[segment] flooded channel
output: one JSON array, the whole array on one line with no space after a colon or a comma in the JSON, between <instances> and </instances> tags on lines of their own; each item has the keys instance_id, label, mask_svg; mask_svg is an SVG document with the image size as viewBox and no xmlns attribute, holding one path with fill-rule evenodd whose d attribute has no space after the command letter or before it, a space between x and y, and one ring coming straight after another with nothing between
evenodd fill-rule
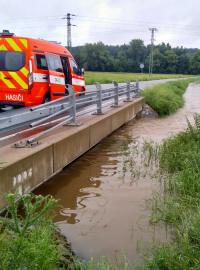
<instances>
[{"instance_id":1,"label":"flooded channel","mask_svg":"<svg viewBox=\"0 0 200 270\"><path fill-rule=\"evenodd\" d=\"M138 262L141 260L144 249L150 243L157 241L165 241L170 239L170 231L164 226L150 224L149 220L152 212L151 201L155 192L159 192L159 182L153 177L152 168L147 166L145 174L141 172L143 153L136 153L137 149L136 145L143 140L152 140L157 142L184 129L187 125L186 118L192 119L192 115L200 111L200 86L194 85L188 89L185 95L186 101L184 108L180 110L175 114L169 117L161 119L144 118L133 121L123 127L111 135L48 182L35 191L44 195L51 194L59 200L61 206L62 206L55 219L62 231L67 237L71 243L76 254L85 259L92 257L122 255L126 255L130 261ZM139 156L140 158L134 159L135 156Z\"/></svg>"}]
</instances>

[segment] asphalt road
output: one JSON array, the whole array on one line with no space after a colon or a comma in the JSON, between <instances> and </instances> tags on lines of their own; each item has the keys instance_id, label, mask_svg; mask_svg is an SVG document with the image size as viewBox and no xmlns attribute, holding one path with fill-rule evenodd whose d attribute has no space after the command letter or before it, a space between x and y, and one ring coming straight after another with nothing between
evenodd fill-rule
<instances>
[{"instance_id":1,"label":"asphalt road","mask_svg":"<svg viewBox=\"0 0 200 270\"><path fill-rule=\"evenodd\" d=\"M178 79L165 79L161 80L145 81L143 81L139 82L139 86L141 89L145 89L145 88L160 84L170 81L180 80ZM0 117L7 116L12 116L14 114L18 113L20 109L20 113L22 113L27 109L25 108L21 108L19 109L15 109L9 110L3 111L5 110L0 110ZM86 86L86 91L90 91L89 92L96 90L96 89L95 85L90 85ZM114 87L113 86L113 84L101 84L102 88L102 89L106 89ZM127 83L119 83L119 86L122 86L126 84Z\"/></svg>"},{"instance_id":2,"label":"asphalt road","mask_svg":"<svg viewBox=\"0 0 200 270\"><path fill-rule=\"evenodd\" d=\"M178 79L167 79L159 80L147 81L143 81L139 82L139 85L140 89L143 89L154 86L155 85L162 84L170 81L174 81L182 79L182 78ZM103 89L107 89L113 87L113 84L101 84L102 88ZM89 85L86 87L87 91L91 91L95 89L95 86L93 85ZM125 85L125 83L119 83L119 86Z\"/></svg>"},{"instance_id":3,"label":"asphalt road","mask_svg":"<svg viewBox=\"0 0 200 270\"><path fill-rule=\"evenodd\" d=\"M33 130L27 130L27 132L26 133L22 135L18 135L11 140L11 138L8 138L6 141L2 140L3 137L9 136L13 134L13 133L17 133L23 130L29 128L28 123L24 123L26 124L22 124L17 127L13 129L0 131L0 147L1 147L6 144L10 143L14 143L12 142L22 139L31 135L37 134L39 132L49 128L52 126L51 124L46 126L41 129L40 127L36 128ZM140 89L142 89L156 85L170 81L178 80L176 79L166 79L164 80L145 81L141 81L139 84ZM1 113L0 116L0 120L1 118L2 117L9 117L11 116L19 113L19 115L26 110L26 108L22 108L20 109L15 109ZM87 87L87 91L91 92L96 90L95 86L94 85L90 85L88 86ZM106 89L114 87L113 86L113 84L102 84L102 89ZM125 85L125 83L120 83L119 86Z\"/></svg>"}]
</instances>

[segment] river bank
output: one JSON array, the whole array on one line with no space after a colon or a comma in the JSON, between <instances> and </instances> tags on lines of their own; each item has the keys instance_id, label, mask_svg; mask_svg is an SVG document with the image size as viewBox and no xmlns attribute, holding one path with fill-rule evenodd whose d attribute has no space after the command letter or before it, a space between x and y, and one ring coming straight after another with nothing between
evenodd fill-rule
<instances>
[{"instance_id":1,"label":"river bank","mask_svg":"<svg viewBox=\"0 0 200 270\"><path fill-rule=\"evenodd\" d=\"M158 118L152 110L149 115L147 106L143 117L129 123L105 139L94 148L69 166L53 179L36 190L36 194L53 195L60 203L54 220L64 236L56 236L55 241L62 258L60 262L60 269L105 269L107 264L107 269L133 269L128 267L128 262L133 266L143 264L144 256L151 246L159 246L154 255L154 259L148 262L145 269L163 269L168 263L172 268L173 260L169 260L168 253L175 256L180 254L187 256L184 249L181 254L182 241L180 241L169 247L174 239L178 239L176 231L172 230L171 225L181 226L178 232L183 233L191 232L191 222L180 223L180 217L174 221L174 206L181 205L179 201L167 208L160 204L162 198L155 202L155 194L163 194L163 187L173 187L170 191L173 195L174 185L171 185L172 181L167 182L157 173L159 170L160 160L164 160L165 169L172 165L176 166L178 159L170 157L173 152L175 158L183 154L182 160L188 156L187 152L198 142L199 123L196 119L196 125L194 129L190 124L190 139L186 140L187 136L181 134L176 147L170 148L170 144L164 143L163 153L167 153L165 160L152 144L157 144L170 137L184 131L188 125L187 119L193 121L194 113L200 113L200 87L196 84L191 84L184 95L185 101L184 107L172 115L164 118ZM56 263L56 247L52 241L52 230L49 226L50 231L43 232L42 236L50 242L45 248L52 248L47 252L53 252ZM177 181L176 194L180 191L183 185L188 184L187 191L187 199L191 188L198 191L198 181L192 185L188 174L189 181L182 183ZM26 225L19 216L18 223L20 227L15 231L21 237L21 225ZM25 240L36 235L31 233L33 227L29 226ZM45 229L45 220L41 219L37 230ZM152 213L155 213L155 204L161 211L152 217ZM195 213L193 221L198 225L198 214ZM27 253L26 259L30 254L30 249L23 245ZM195 160L194 164L198 163L198 146ZM184 151L180 152L184 143L188 144ZM98 261L100 257L99 268L91 258ZM192 231L193 239L197 240L195 236L198 231ZM192 251L189 241L185 247ZM194 207L193 212L198 202L196 194ZM161 257L163 263L161 268L158 264ZM66 236L71 243L72 250L66 240ZM30 205L31 201L27 196L26 202ZM114 263L110 265L106 258ZM44 263L44 257L36 255L41 258ZM30 241L24 241L28 246ZM42 202L40 195L37 199ZM73 254L79 255L80 260ZM168 141L173 143L173 138ZM178 163L183 167L184 163ZM191 258L195 261L195 255ZM198 165L196 175L198 176ZM28 219L33 216L29 214ZM192 216L190 211L188 216ZM164 221L159 224L159 220ZM41 236L38 241L42 241ZM187 262L190 263L189 256ZM183 173L191 172L188 170ZM8 245L9 249L13 246ZM115 264L119 260L118 265Z\"/></svg>"},{"instance_id":2,"label":"river bank","mask_svg":"<svg viewBox=\"0 0 200 270\"><path fill-rule=\"evenodd\" d=\"M56 217L56 221L63 234L67 236L71 243L77 255L84 259L88 259L92 257L97 258L101 256L109 256L114 257L118 254L124 254L133 262L137 262L141 261L144 243L155 241L168 241L170 233L165 226L155 225L148 224L152 209L148 209L147 205L148 200L152 198L152 194L160 189L157 182L147 176L143 180L133 179L133 171L130 170L130 166L124 167L127 157L127 150L138 141L151 140L158 142L165 138L184 130L187 126L186 116L191 120L194 113L200 112L200 93L198 85L190 85L184 96L186 101L184 107L175 114L165 118L142 118L137 121L131 122L116 132L71 165L45 185L36 191L44 195L49 193L59 199L62 206Z\"/></svg>"}]
</instances>

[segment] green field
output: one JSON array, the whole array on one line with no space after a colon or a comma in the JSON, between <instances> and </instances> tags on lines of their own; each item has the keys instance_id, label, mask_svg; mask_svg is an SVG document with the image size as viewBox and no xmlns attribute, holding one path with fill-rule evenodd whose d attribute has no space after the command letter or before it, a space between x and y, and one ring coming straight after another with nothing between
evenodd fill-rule
<instances>
[{"instance_id":1,"label":"green field","mask_svg":"<svg viewBox=\"0 0 200 270\"><path fill-rule=\"evenodd\" d=\"M132 81L141 80L139 81L158 80L163 79L178 78L182 78L190 76L191 78L191 75L171 74L154 74L150 76L149 74L133 73L113 72L96 72L86 71L85 74L86 84L88 85L93 84L97 82L102 83L112 83L112 81L123 82L125 82L129 80Z\"/></svg>"}]
</instances>

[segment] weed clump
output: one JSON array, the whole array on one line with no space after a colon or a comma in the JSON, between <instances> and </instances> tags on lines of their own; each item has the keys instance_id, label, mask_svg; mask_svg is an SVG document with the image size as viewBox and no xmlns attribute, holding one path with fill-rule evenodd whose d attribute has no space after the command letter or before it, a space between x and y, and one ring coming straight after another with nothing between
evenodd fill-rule
<instances>
[{"instance_id":1,"label":"weed clump","mask_svg":"<svg viewBox=\"0 0 200 270\"><path fill-rule=\"evenodd\" d=\"M0 254L1 258L0 263L0 269L7 270L16 269L23 270L27 269L32 270L40 269L41 270L54 270L59 260L59 254L55 239L55 230L53 223L49 217L49 211L53 210L57 205L56 200L49 196L45 197L41 196L27 195L23 196L12 194L7 195L8 210L6 216L0 218Z\"/></svg>"}]
</instances>

